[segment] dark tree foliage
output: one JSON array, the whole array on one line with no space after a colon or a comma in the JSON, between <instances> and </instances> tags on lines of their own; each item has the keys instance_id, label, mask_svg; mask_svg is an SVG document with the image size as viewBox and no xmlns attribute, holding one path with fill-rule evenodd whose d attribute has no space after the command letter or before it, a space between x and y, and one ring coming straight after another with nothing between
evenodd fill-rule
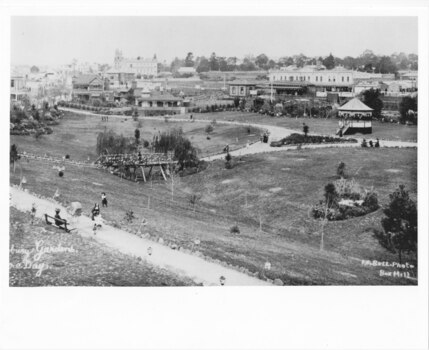
<instances>
[{"instance_id":1,"label":"dark tree foliage","mask_svg":"<svg viewBox=\"0 0 429 350\"><path fill-rule=\"evenodd\" d=\"M20 156L18 154L18 149L16 145L14 143L11 147L10 152L10 163L12 164L16 162L16 161L20 159Z\"/></svg>"},{"instance_id":2,"label":"dark tree foliage","mask_svg":"<svg viewBox=\"0 0 429 350\"><path fill-rule=\"evenodd\" d=\"M337 169L337 174L340 178L344 178L346 177L346 173L345 171L346 167L345 163L341 161L338 166Z\"/></svg>"},{"instance_id":3,"label":"dark tree foliage","mask_svg":"<svg viewBox=\"0 0 429 350\"><path fill-rule=\"evenodd\" d=\"M390 194L390 203L383 211L385 216L381 221L383 231L376 231L375 236L383 247L390 251L398 254L399 262L402 263L402 252L417 252L417 208L416 203L409 198L409 194L404 185L400 185L399 187L394 193Z\"/></svg>"},{"instance_id":4,"label":"dark tree foliage","mask_svg":"<svg viewBox=\"0 0 429 350\"><path fill-rule=\"evenodd\" d=\"M122 135L117 134L111 130L109 130L98 134L97 139L96 150L99 155L104 153L115 154L122 154L131 152L135 151L135 145L133 145L129 138L127 138Z\"/></svg>"},{"instance_id":5,"label":"dark tree foliage","mask_svg":"<svg viewBox=\"0 0 429 350\"><path fill-rule=\"evenodd\" d=\"M335 66L335 61L334 57L331 52L330 55L326 57L323 61L323 65L327 68L325 69L333 69Z\"/></svg>"},{"instance_id":6,"label":"dark tree foliage","mask_svg":"<svg viewBox=\"0 0 429 350\"><path fill-rule=\"evenodd\" d=\"M333 183L328 183L325 187L325 191L324 195L325 199L325 203L329 206L327 207L337 207L338 205L338 200L339 196Z\"/></svg>"},{"instance_id":7,"label":"dark tree foliage","mask_svg":"<svg viewBox=\"0 0 429 350\"><path fill-rule=\"evenodd\" d=\"M306 138L309 131L309 126L305 124L303 126L303 131L305 135Z\"/></svg>"},{"instance_id":8,"label":"dark tree foliage","mask_svg":"<svg viewBox=\"0 0 429 350\"><path fill-rule=\"evenodd\" d=\"M381 111L383 107L383 102L380 98L380 92L377 90L371 88L370 90L367 90L363 92L363 102L368 106L373 109L373 117L377 119L381 118Z\"/></svg>"},{"instance_id":9,"label":"dark tree foliage","mask_svg":"<svg viewBox=\"0 0 429 350\"><path fill-rule=\"evenodd\" d=\"M187 167L192 167L198 165L198 160L195 149L192 145L189 139L183 136L183 132L180 128L178 129L174 129L168 132L162 132L159 136L155 138L154 143L155 152L163 153L174 152L174 158L178 161L179 165L179 171Z\"/></svg>"},{"instance_id":10,"label":"dark tree foliage","mask_svg":"<svg viewBox=\"0 0 429 350\"><path fill-rule=\"evenodd\" d=\"M417 124L417 114L414 112L417 112L417 97L406 96L401 99L399 108L400 112L400 121L403 125L407 122L414 123L412 124Z\"/></svg>"}]
</instances>

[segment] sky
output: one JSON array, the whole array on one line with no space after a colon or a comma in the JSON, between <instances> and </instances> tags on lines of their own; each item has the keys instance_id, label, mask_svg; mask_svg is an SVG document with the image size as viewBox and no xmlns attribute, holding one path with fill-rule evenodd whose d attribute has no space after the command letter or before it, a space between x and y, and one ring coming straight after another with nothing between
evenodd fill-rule
<instances>
[{"instance_id":1,"label":"sky","mask_svg":"<svg viewBox=\"0 0 429 350\"><path fill-rule=\"evenodd\" d=\"M418 34L417 17L171 17L23 17L11 18L11 63L15 65L25 64L32 65L53 65L70 63L74 58L81 62L113 63L115 49L121 49L125 57L152 57L155 53L159 59L170 61L175 57L184 58L188 52L193 52L194 56L209 56L213 51L219 56L233 56L241 58L249 54L256 55L264 53L272 59L302 53L308 56L325 56L331 53L336 57L357 56L367 49L381 55L389 55L395 52L418 53Z\"/></svg>"}]
</instances>

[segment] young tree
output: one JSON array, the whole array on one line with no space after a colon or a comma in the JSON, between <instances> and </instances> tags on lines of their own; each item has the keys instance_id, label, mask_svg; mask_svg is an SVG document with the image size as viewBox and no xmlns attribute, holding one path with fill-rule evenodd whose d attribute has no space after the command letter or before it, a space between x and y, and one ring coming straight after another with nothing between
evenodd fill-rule
<instances>
[{"instance_id":1,"label":"young tree","mask_svg":"<svg viewBox=\"0 0 429 350\"><path fill-rule=\"evenodd\" d=\"M303 124L303 131L305 135L306 138L309 131L309 126L304 123Z\"/></svg>"},{"instance_id":2,"label":"young tree","mask_svg":"<svg viewBox=\"0 0 429 350\"><path fill-rule=\"evenodd\" d=\"M231 169L232 167L232 157L228 151L225 157L226 162L225 164L225 168L227 169Z\"/></svg>"},{"instance_id":3,"label":"young tree","mask_svg":"<svg viewBox=\"0 0 429 350\"><path fill-rule=\"evenodd\" d=\"M11 147L10 152L10 163L13 164L13 170L15 173L16 161L18 161L20 158L20 156L19 156L17 147L14 143Z\"/></svg>"},{"instance_id":4,"label":"young tree","mask_svg":"<svg viewBox=\"0 0 429 350\"><path fill-rule=\"evenodd\" d=\"M328 183L325 187L325 191L324 195L325 199L325 203L329 208L337 207L338 203L338 198L339 196L333 183Z\"/></svg>"},{"instance_id":5,"label":"young tree","mask_svg":"<svg viewBox=\"0 0 429 350\"><path fill-rule=\"evenodd\" d=\"M135 129L135 134L134 132L135 136L136 144L139 144L140 136L140 131L139 129Z\"/></svg>"},{"instance_id":6,"label":"young tree","mask_svg":"<svg viewBox=\"0 0 429 350\"><path fill-rule=\"evenodd\" d=\"M345 171L346 167L345 163L341 161L338 166L337 169L337 175L341 178L345 178L346 176L346 175Z\"/></svg>"},{"instance_id":7,"label":"young tree","mask_svg":"<svg viewBox=\"0 0 429 350\"><path fill-rule=\"evenodd\" d=\"M409 198L409 194L404 185L400 185L399 187L394 193L390 194L390 203L383 211L386 216L381 222L384 231L376 231L374 235L382 246L391 252L398 253L399 261L402 264L402 254L404 251L411 252L416 252L417 248L417 207L414 201Z\"/></svg>"},{"instance_id":8,"label":"young tree","mask_svg":"<svg viewBox=\"0 0 429 350\"><path fill-rule=\"evenodd\" d=\"M205 131L207 134L211 134L209 133L213 132L214 129L212 125L211 126L210 124L206 126Z\"/></svg>"}]
</instances>

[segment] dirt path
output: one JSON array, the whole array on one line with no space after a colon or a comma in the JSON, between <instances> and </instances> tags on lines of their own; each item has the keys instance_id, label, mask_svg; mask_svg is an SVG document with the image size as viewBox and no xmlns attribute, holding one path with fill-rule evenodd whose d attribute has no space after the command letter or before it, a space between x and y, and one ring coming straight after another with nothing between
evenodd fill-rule
<instances>
[{"instance_id":1,"label":"dirt path","mask_svg":"<svg viewBox=\"0 0 429 350\"><path fill-rule=\"evenodd\" d=\"M205 260L202 258L175 250L158 243L146 239L140 238L132 234L116 228L103 224L103 228L98 231L95 237L92 230L94 223L90 218L83 216L76 219L67 214L66 209L53 200L42 199L15 187L10 187L11 201L10 205L21 211L30 211L33 202L36 204L38 217L43 218L45 213L53 215L56 208L60 208L62 217L68 220L73 228L77 228L78 234L84 237L92 237L96 240L110 247L118 250L126 254L141 258L151 264L166 269L179 275L189 277L197 283L202 283L203 285L216 286L220 285L220 277L225 276L225 285L234 286L272 285L269 283L245 274ZM152 250L152 255L147 254L150 246Z\"/></svg>"}]
</instances>

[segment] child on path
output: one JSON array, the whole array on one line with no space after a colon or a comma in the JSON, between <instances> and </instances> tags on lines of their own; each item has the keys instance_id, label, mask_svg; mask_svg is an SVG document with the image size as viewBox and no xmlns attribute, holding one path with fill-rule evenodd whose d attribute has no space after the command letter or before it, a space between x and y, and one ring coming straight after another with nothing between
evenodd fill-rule
<instances>
[{"instance_id":1,"label":"child on path","mask_svg":"<svg viewBox=\"0 0 429 350\"><path fill-rule=\"evenodd\" d=\"M105 192L102 192L101 196L102 200L102 207L107 207L108 205L107 198Z\"/></svg>"}]
</instances>

